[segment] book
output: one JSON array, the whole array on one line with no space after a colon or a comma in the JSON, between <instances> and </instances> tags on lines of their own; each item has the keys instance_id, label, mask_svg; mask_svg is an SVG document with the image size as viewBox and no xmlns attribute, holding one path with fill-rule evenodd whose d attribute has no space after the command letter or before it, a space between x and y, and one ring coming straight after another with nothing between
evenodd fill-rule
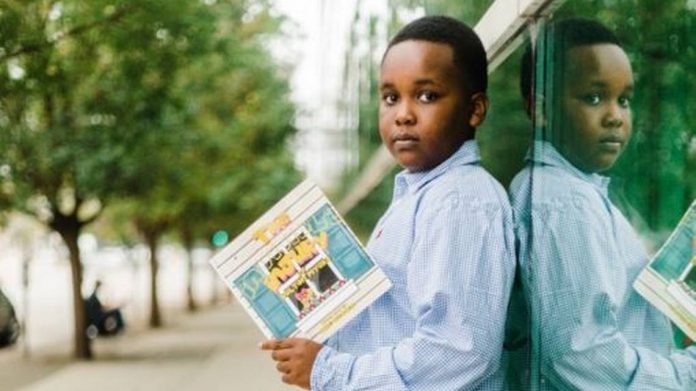
<instances>
[{"instance_id":1,"label":"book","mask_svg":"<svg viewBox=\"0 0 696 391\"><path fill-rule=\"evenodd\" d=\"M267 338L303 337L321 343L390 288L391 282L367 253L356 237L321 190L309 181L303 181L236 238L211 258L209 262Z\"/></svg>"},{"instance_id":2,"label":"book","mask_svg":"<svg viewBox=\"0 0 696 391\"><path fill-rule=\"evenodd\" d=\"M634 288L648 301L663 313L692 340L696 340L696 200L694 200L681 219L677 226L664 244L634 282Z\"/></svg>"}]
</instances>

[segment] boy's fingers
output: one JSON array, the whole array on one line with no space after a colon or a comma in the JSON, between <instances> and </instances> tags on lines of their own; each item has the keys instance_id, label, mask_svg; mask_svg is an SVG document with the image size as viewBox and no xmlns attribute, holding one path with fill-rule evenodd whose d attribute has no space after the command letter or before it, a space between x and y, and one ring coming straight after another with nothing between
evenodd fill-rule
<instances>
[{"instance_id":1,"label":"boy's fingers","mask_svg":"<svg viewBox=\"0 0 696 391\"><path fill-rule=\"evenodd\" d=\"M285 338L287 339L279 340L283 342L282 343L281 349L286 349L295 347L298 343L298 341L302 341L300 339L296 338Z\"/></svg>"},{"instance_id":2,"label":"boy's fingers","mask_svg":"<svg viewBox=\"0 0 696 391\"><path fill-rule=\"evenodd\" d=\"M263 350L276 350L284 348L285 342L286 341L281 339L279 340L269 340L265 341L260 344L260 348Z\"/></svg>"},{"instance_id":3,"label":"boy's fingers","mask_svg":"<svg viewBox=\"0 0 696 391\"><path fill-rule=\"evenodd\" d=\"M278 362L276 366L277 371L284 374L289 374L291 368L286 362L280 361L282 362Z\"/></svg>"},{"instance_id":4,"label":"boy's fingers","mask_svg":"<svg viewBox=\"0 0 696 391\"><path fill-rule=\"evenodd\" d=\"M287 361L290 359L291 355L291 351L290 351L286 349L282 349L280 350L276 350L272 351L271 356L271 358L275 361Z\"/></svg>"}]
</instances>

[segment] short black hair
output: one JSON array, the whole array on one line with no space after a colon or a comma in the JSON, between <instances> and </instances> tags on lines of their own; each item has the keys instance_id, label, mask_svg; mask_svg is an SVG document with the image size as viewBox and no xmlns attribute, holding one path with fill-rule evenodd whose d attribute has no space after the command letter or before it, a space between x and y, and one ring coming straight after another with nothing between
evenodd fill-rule
<instances>
[{"instance_id":1,"label":"short black hair","mask_svg":"<svg viewBox=\"0 0 696 391\"><path fill-rule=\"evenodd\" d=\"M445 16L425 16L411 22L402 28L390 41L384 54L383 59L391 48L399 43L410 40L417 40L447 44L452 48L454 65L461 72L466 85L464 89L472 94L479 92L486 92L488 83L487 58L485 50L478 35L468 26L459 20Z\"/></svg>"},{"instance_id":2,"label":"short black hair","mask_svg":"<svg viewBox=\"0 0 696 391\"><path fill-rule=\"evenodd\" d=\"M548 38L545 42L549 42L551 47L546 50L550 55L549 59L554 65L553 72L559 76L563 75L565 67L565 55L571 49L579 46L601 44L614 44L623 47L619 39L612 31L602 24L594 20L583 18L568 18L552 22L543 30ZM528 45L523 55L520 70L520 91L524 99L529 99L532 91L532 73L536 71L533 66L533 55L531 45ZM540 33L538 41L542 38Z\"/></svg>"}]
</instances>

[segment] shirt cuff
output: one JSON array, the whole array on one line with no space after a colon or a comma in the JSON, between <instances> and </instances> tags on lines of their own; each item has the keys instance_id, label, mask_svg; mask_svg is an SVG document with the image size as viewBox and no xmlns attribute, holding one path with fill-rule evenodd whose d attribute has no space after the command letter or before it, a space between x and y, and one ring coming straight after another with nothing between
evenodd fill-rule
<instances>
[{"instance_id":1,"label":"shirt cuff","mask_svg":"<svg viewBox=\"0 0 696 391\"><path fill-rule=\"evenodd\" d=\"M345 353L339 353L331 347L324 345L316 357L310 375L310 386L312 391L319 391L342 390L347 381L347 377L355 359L353 356Z\"/></svg>"}]
</instances>

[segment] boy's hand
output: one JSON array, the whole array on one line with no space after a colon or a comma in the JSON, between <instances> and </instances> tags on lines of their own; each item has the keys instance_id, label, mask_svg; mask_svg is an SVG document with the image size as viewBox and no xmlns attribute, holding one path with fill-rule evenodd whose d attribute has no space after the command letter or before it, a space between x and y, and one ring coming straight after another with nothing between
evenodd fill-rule
<instances>
[{"instance_id":1,"label":"boy's hand","mask_svg":"<svg viewBox=\"0 0 696 391\"><path fill-rule=\"evenodd\" d=\"M272 350L271 358L277 362L276 368L282 375L282 381L288 384L296 385L306 389L310 389L310 379L312 367L316 357L323 345L317 343L307 339L299 338L289 338L278 340L269 340L261 344L261 350Z\"/></svg>"}]
</instances>

